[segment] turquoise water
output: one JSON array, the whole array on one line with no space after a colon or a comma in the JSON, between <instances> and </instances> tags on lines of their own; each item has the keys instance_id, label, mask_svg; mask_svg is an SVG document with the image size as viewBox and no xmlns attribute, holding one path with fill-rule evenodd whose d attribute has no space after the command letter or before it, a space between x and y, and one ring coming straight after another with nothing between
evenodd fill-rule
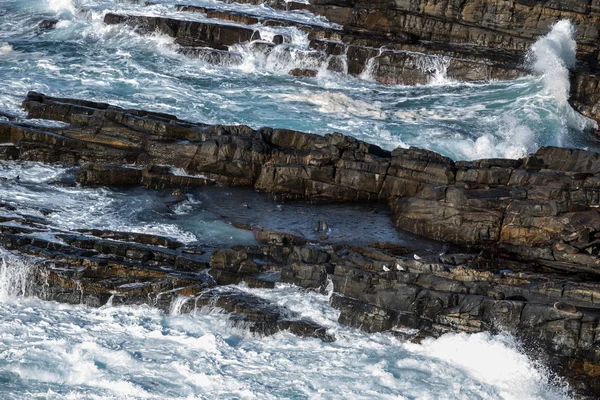
<instances>
[{"instance_id":1,"label":"turquoise water","mask_svg":"<svg viewBox=\"0 0 600 400\"><path fill-rule=\"evenodd\" d=\"M0 1L0 111L26 117L19 106L29 89L53 95L104 101L123 106L167 112L192 121L289 128L322 134L337 130L389 148L413 145L432 149L457 159L523 156L546 144L593 147L587 132L590 122L575 114L566 102L567 60L574 49L570 24L559 25L532 50L532 76L515 81L469 84L446 80L442 60L434 83L417 87L384 86L371 81L368 75L358 79L321 70L316 78L291 78L286 72L299 65L306 65L307 38L295 29L255 27L267 38L284 29L294 42L267 57L242 45L233 49L244 57L242 65L214 65L182 56L170 38L162 36L142 37L121 26L105 26L101 20L107 11L179 16L167 1L148 8L138 3L94 0ZM191 315L166 314L143 307L105 307L101 309L56 304L22 296L30 276L32 261L0 249L0 399L342 399L568 399L564 386L543 367L526 356L514 339L506 335L448 335L418 344L405 343L387 334L370 335L337 324L338 313L328 305L328 295L308 293L285 284L273 290L239 288L287 307L328 328L338 341L328 344L283 333L265 339L232 327L223 313L201 311ZM224 222L219 213L233 213L241 204L226 191L197 192L175 207L165 204L162 194L145 190L121 191L59 187L48 183L73 173L66 167L7 162L0 164L0 201L16 207L16 213L49 219L57 230L91 227L161 234L200 245L254 244L253 236ZM352 232L364 239L381 234L399 241L398 233L372 218L357 218ZM273 214L273 226L308 231L319 214L280 218L295 207L287 204L283 213ZM231 5L208 1L188 1L223 8L238 8L275 16L281 12L264 7ZM41 32L37 24L45 18L59 18L56 29ZM292 17L300 21L329 25L325 20L298 12ZM344 210L325 209L330 218L344 218ZM272 212L266 199L254 210ZM357 240L340 234L340 240Z\"/></svg>"},{"instance_id":2,"label":"turquoise water","mask_svg":"<svg viewBox=\"0 0 600 400\"><path fill-rule=\"evenodd\" d=\"M292 36L293 44L285 45L268 57L245 46L238 46L233 50L242 54L244 62L239 66L213 65L181 55L170 37L158 35L144 38L121 26L106 26L101 22L106 11L181 17L169 3L148 7L132 2L92 0L59 0L37 1L10 0L0 3L0 110L18 113L20 103L29 89L53 95L98 100L123 106L150 109L174 114L181 118L208 123L246 124L256 128L266 126L295 129L322 134L337 131L370 141L388 149L412 145L431 149L457 159L474 159L488 157L521 157L544 145L556 145L595 148L588 131L592 122L575 114L567 104L563 86L568 84L568 73L560 67L564 54L547 54L554 47L552 43L542 43L537 50L540 68L530 77L515 81L474 84L451 82L444 78L441 58L435 83L416 87L388 86L375 83L367 76L360 79L321 70L316 78L292 78L286 73L299 65L311 66L302 55L307 47L307 36L293 28L255 27L266 39L281 30ZM36 26L43 18L59 18L57 29L42 31ZM265 14L282 13L257 6L243 6L252 12ZM295 19L325 24L321 19L297 12ZM555 39L569 50L571 31ZM188 3L225 7L214 1L193 0ZM202 19L201 13L190 17Z\"/></svg>"}]
</instances>

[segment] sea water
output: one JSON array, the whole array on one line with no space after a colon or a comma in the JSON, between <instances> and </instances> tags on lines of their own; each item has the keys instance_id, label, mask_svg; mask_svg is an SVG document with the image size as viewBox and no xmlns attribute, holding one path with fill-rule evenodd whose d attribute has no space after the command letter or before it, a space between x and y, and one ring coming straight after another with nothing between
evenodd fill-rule
<instances>
[{"instance_id":1,"label":"sea water","mask_svg":"<svg viewBox=\"0 0 600 400\"><path fill-rule=\"evenodd\" d=\"M29 89L56 96L81 98L170 113L184 119L206 123L245 124L255 128L265 126L294 129L322 134L338 131L374 143L391 150L397 147L417 146L434 150L458 160L491 157L522 157L544 145L553 145L597 148L588 131L595 123L574 112L567 102L569 88L568 67L573 65L575 54L574 29L568 21L558 22L547 36L539 39L523 62L532 72L529 77L507 82L473 83L454 82L446 78L443 57L423 67L435 71L429 85L407 87L379 85L370 78L368 71L357 78L331 72L308 55L308 36L294 27L254 27L265 40L280 32L291 38L292 43L278 46L268 56L247 46L233 46L231 50L242 55L243 63L234 65L212 64L180 54L172 38L159 34L141 36L124 26L103 24L107 12L177 17L184 15L176 10L174 1L163 0L147 7L137 1L85 0L5 0L0 3L0 110L23 116L20 104ZM231 5L209 0L190 0L186 3L225 9L240 8L254 14L277 17L284 13L264 6ZM301 12L287 12L286 16L298 21L333 27L321 18ZM294 78L286 73L294 67L308 67L320 71L316 78ZM48 18L59 19L55 29L40 30L37 23ZM206 20L201 13L185 13L186 18Z\"/></svg>"},{"instance_id":2,"label":"sea water","mask_svg":"<svg viewBox=\"0 0 600 400\"><path fill-rule=\"evenodd\" d=\"M367 72L357 78L331 72L305 58L308 43L306 35L294 28L254 27L267 39L280 32L290 36L293 42L267 56L242 45L231 49L242 55L242 64L216 65L182 55L171 38L162 35L140 36L127 27L103 25L106 12L181 17L171 1L162 1L147 7L136 1L84 0L0 1L0 111L25 118L20 104L29 89L55 96L80 98L170 113L191 121L286 128L321 134L339 131L390 149L412 145L431 149L458 160L488 157L521 157L546 144L595 148L586 131L594 124L573 111L568 103L568 68L574 63L575 47L573 26L567 21L558 22L549 34L539 39L522 62L532 70L528 77L508 82L464 83L447 80L443 58L426 67L437 69L429 85L409 87L377 85ZM47 302L26 296L33 260L0 249L0 399L264 399L275 398L316 399L568 399L566 385L529 357L513 337L503 334L449 334L417 344L404 342L388 334L368 334L337 324L338 312L329 306L328 295L308 292L282 283L272 290L250 289L240 284L237 289L268 299L328 328L338 339L331 344L282 332L265 338L231 326L227 315L214 311L179 315L175 306L169 315L146 307L105 307L98 309ZM169 236L185 243L212 246L255 243L252 235L225 223L219 215L232 193L225 190L192 194L175 208L164 201L160 193L148 190L85 189L49 184L74 174L68 167L3 161L0 165L0 201L16 209L2 212L50 220L55 229L95 228L154 233ZM354 230L364 237L409 240L377 220L369 225L366 218ZM226 4L208 0L190 0L186 3L242 10L267 16L280 17L282 12L262 6ZM296 65L320 70L315 78L293 78L286 73ZM294 20L333 27L325 20L299 11L285 15ZM54 30L39 30L38 22L52 17L59 20ZM327 209L310 216L316 219L320 212L335 216L336 210ZM337 239L355 242L358 238L341 236ZM206 19L201 13L188 18ZM269 207L265 199L261 213Z\"/></svg>"}]
</instances>

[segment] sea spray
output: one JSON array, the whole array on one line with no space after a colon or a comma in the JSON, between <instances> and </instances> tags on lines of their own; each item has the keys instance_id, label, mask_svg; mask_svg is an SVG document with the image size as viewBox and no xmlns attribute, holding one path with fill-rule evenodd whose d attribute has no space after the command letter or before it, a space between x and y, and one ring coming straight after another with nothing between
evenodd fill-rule
<instances>
[{"instance_id":1,"label":"sea spray","mask_svg":"<svg viewBox=\"0 0 600 400\"><path fill-rule=\"evenodd\" d=\"M416 57L416 66L422 71L430 74L428 83L431 85L447 85L445 84L456 83L447 77L447 71L451 61L450 57L435 55L432 56L425 55Z\"/></svg>"},{"instance_id":2,"label":"sea spray","mask_svg":"<svg viewBox=\"0 0 600 400\"><path fill-rule=\"evenodd\" d=\"M538 39L531 47L527 55L529 66L534 73L541 76L544 84L544 93L553 99L560 111L564 113L565 122L569 127L581 130L586 130L596 126L595 122L583 116L574 110L569 104L570 88L569 69L576 66L577 44L575 40L576 31L571 21L565 19L555 23L548 34Z\"/></svg>"},{"instance_id":3,"label":"sea spray","mask_svg":"<svg viewBox=\"0 0 600 400\"><path fill-rule=\"evenodd\" d=\"M72 15L76 13L76 9L74 4L73 4L72 0L46 0L49 9L56 12L58 16L65 17L70 14Z\"/></svg>"},{"instance_id":4,"label":"sea spray","mask_svg":"<svg viewBox=\"0 0 600 400\"><path fill-rule=\"evenodd\" d=\"M564 107L568 106L568 101L570 89L569 74L569 69L575 66L576 58L576 43L574 39L575 29L569 20L561 20L554 24L550 32L546 35L538 39L531 47L528 54L528 58L531 64L530 69L543 77L544 84L546 91L556 99L557 103Z\"/></svg>"},{"instance_id":5,"label":"sea spray","mask_svg":"<svg viewBox=\"0 0 600 400\"><path fill-rule=\"evenodd\" d=\"M7 43L1 42L0 43L0 56L7 55L7 54L12 52L13 50L13 46Z\"/></svg>"},{"instance_id":6,"label":"sea spray","mask_svg":"<svg viewBox=\"0 0 600 400\"><path fill-rule=\"evenodd\" d=\"M363 80L371 81L375 80L375 73L379 65L379 59L381 56L383 48L379 48L378 54L368 59L364 68L362 72L360 73L359 78Z\"/></svg>"},{"instance_id":7,"label":"sea spray","mask_svg":"<svg viewBox=\"0 0 600 400\"><path fill-rule=\"evenodd\" d=\"M33 268L33 263L23 258L12 254L4 249L0 248L0 301L5 301L9 298L17 296L25 296L28 292L31 275Z\"/></svg>"},{"instance_id":8,"label":"sea spray","mask_svg":"<svg viewBox=\"0 0 600 400\"><path fill-rule=\"evenodd\" d=\"M472 159L492 157L519 158L536 151L542 145L574 146L576 141L573 137L573 131L586 131L595 126L595 122L583 116L573 109L569 103L570 90L569 69L574 67L576 62L576 53L575 28L569 20L561 20L554 24L549 33L539 38L530 48L526 56L526 62L530 70L536 75L542 86L540 91L532 95L525 95L515 99L513 107L489 120L494 122L495 130L480 133L474 141L458 141L452 145L453 148L463 152L465 158ZM542 124L554 121L548 128L540 128Z\"/></svg>"}]
</instances>

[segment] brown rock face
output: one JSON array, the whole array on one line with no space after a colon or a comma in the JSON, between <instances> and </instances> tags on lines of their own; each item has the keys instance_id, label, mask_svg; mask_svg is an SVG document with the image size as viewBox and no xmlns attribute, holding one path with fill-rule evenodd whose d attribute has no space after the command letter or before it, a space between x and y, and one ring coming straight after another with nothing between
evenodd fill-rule
<instances>
[{"instance_id":1,"label":"brown rock face","mask_svg":"<svg viewBox=\"0 0 600 400\"><path fill-rule=\"evenodd\" d=\"M519 54L520 60L514 64L522 63L523 55L537 38L546 34L554 23L565 18L575 25L579 64L572 75L572 103L581 113L596 119L600 118L600 90L598 86L598 75L599 61L597 44L600 37L600 4L596 0L586 1L569 0L557 1L535 0L453 0L439 1L419 0L371 1L351 0L312 0L309 8L312 12L323 15L331 21L343 25L344 31L362 35L382 36L401 42L409 35L415 41L423 41L449 45L460 44L477 49L476 54L464 54L448 62L448 77L463 80L511 79L519 75L517 66L509 67L498 64L482 64L472 63L485 54L489 56L497 50L504 51L503 61L512 59L511 52ZM422 83L424 78L413 65L424 60L413 60L405 55L386 54L380 58L374 77L381 82L408 84ZM430 48L423 48L425 54L451 55L440 50L436 51Z\"/></svg>"},{"instance_id":2,"label":"brown rock face","mask_svg":"<svg viewBox=\"0 0 600 400\"><path fill-rule=\"evenodd\" d=\"M254 130L245 126L210 126L182 121L172 116L136 110L127 110L105 104L54 98L31 92L23 104L31 117L53 119L70 123L69 127L47 131L7 122L0 125L0 135L16 146L6 157L49 162L87 163L78 172L78 182L84 185L143 186L154 188L184 188L218 184L232 186L252 186L257 190L272 193L280 199L309 199L313 201L356 201L387 200L391 205L395 225L400 229L435 239L468 245L559 269L600 275L596 258L600 249L596 241L600 234L600 216L597 208L600 203L600 156L594 152L547 147L522 160L482 160L471 162L455 162L434 152L414 148L386 151L376 146L337 133L321 136L294 131L265 128ZM159 165L181 168L189 175L174 175L170 168ZM120 163L137 164L137 168L120 166Z\"/></svg>"},{"instance_id":3,"label":"brown rock face","mask_svg":"<svg viewBox=\"0 0 600 400\"><path fill-rule=\"evenodd\" d=\"M415 148L388 150L337 133L320 136L290 130L195 124L165 114L123 109L108 104L55 98L32 92L23 103L30 117L52 119L69 123L65 128L42 129L15 122L0 122L0 139L11 144L4 158L82 165L76 177L81 185L139 186L178 189L208 185L247 186L282 199L337 202L388 201L396 228L448 243L470 247L480 254L446 254L444 249L439 256L401 257L407 251L379 243L364 247L312 242L293 234L256 229L255 236L263 245L216 249L189 249L167 238L98 231L56 233L62 242L34 238L28 227L9 224L0 227L0 245L26 254L54 260L57 268L39 272L52 288L43 295L59 301L103 305L117 292L116 303L145 303L157 293L169 291L173 296L155 302L167 310L177 293L195 299L190 305L216 304L224 309L245 315L240 321L250 321L256 332L269 334L282 329L331 341L323 328L306 321L289 321L286 311L239 293L205 292L214 286L245 282L249 287L274 288L274 280L264 280L261 274L279 272L281 281L316 290L333 290L332 304L341 311L340 322L372 332L409 328L434 336L451 331L476 332L501 329L514 333L549 356L547 362L589 392L599 390L594 375L600 362L598 335L600 256L600 154L594 152L546 147L521 160L489 159L457 163L434 152ZM327 223L323 219L314 229L326 241ZM186 174L173 175L173 167L184 169ZM161 270L160 265L174 266L172 271Z\"/></svg>"},{"instance_id":4,"label":"brown rock face","mask_svg":"<svg viewBox=\"0 0 600 400\"><path fill-rule=\"evenodd\" d=\"M159 17L153 17L121 15L109 13L104 17L104 22L111 25L116 24L126 24L134 28L141 33L151 33L157 31L173 37L179 45L192 47L205 46L220 50L227 50L230 45L249 41L252 39L260 39L260 34L251 29L228 25L220 24L214 24Z\"/></svg>"}]
</instances>

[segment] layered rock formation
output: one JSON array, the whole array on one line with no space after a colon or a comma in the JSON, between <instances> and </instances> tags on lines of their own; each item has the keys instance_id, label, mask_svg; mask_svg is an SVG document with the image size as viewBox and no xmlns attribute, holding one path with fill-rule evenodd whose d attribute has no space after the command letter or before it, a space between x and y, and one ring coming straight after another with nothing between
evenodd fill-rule
<instances>
[{"instance_id":1,"label":"layered rock formation","mask_svg":"<svg viewBox=\"0 0 600 400\"><path fill-rule=\"evenodd\" d=\"M546 34L555 22L565 19L570 20L576 28L577 54L578 64L572 75L572 103L583 114L596 119L600 119L599 54L598 41L600 37L600 2L593 0L584 1L574 0L549 1L545 0L509 0L491 1L487 0L407 1L313 0L307 9L343 26L344 30L398 39L411 34L415 40L449 44L463 44L457 47L470 47L477 54L487 54L493 49L500 49L506 52L516 52L522 56L536 39Z\"/></svg>"},{"instance_id":2,"label":"layered rock formation","mask_svg":"<svg viewBox=\"0 0 600 400\"><path fill-rule=\"evenodd\" d=\"M566 263L569 270L599 275L596 240L600 233L600 218L598 214L600 158L596 152L555 148L543 148L533 155L521 160L483 160L471 162L457 162L427 150L400 148L390 152L373 145L339 134L321 136L294 131L266 128L255 130L246 126L211 126L186 122L171 116L137 110L126 110L106 104L49 97L31 92L23 104L31 118L46 118L69 123L68 127L43 130L16 123L0 124L0 138L15 145L2 147L6 158L49 162L86 163L78 174L78 181L83 185L144 185L148 187L193 187L215 184L253 187L282 199L310 199L314 201L353 201L386 200L391 204L396 227L424 236L477 247L494 253L540 263L559 270ZM189 176L178 176L160 165L182 168ZM122 167L118 164L136 164L137 167Z\"/></svg>"},{"instance_id":3,"label":"layered rock formation","mask_svg":"<svg viewBox=\"0 0 600 400\"><path fill-rule=\"evenodd\" d=\"M157 31L174 37L184 53L201 57L210 62L241 63L241 57L233 45L243 43L267 57L275 46L283 45L278 51L303 53L302 75L296 69L292 75L314 76L317 70L326 69L358 76L365 74L382 83L411 85L427 83L434 75L442 73L448 78L464 81L477 81L495 79L511 79L526 74L525 54L536 39L548 33L553 24L562 19L571 20L577 31L577 64L571 76L572 93L571 102L581 113L595 119L600 119L599 57L598 46L600 15L600 4L595 0L582 1L512 0L491 1L487 0L409 1L314 0L307 4L274 0L247 0L243 3L264 4L283 10L305 10L324 17L340 26L332 28L296 22L291 18L266 18L246 12L227 12L217 9L180 4L176 7L183 13L202 13L215 23L202 23L180 18L164 18L107 14L104 20L108 24L125 23L144 33ZM258 26L294 26L307 33L310 40L309 49L299 49L284 45L290 40L277 35L273 42L261 41Z\"/></svg>"},{"instance_id":4,"label":"layered rock formation","mask_svg":"<svg viewBox=\"0 0 600 400\"><path fill-rule=\"evenodd\" d=\"M491 79L511 79L526 74L521 53L512 50L494 49L484 52L468 47L445 43L422 42L415 34L399 32L392 35L359 30L346 26L334 28L298 22L291 18L266 18L246 12L226 12L208 7L177 5L179 11L190 14L191 19L112 14L107 14L104 19L105 24L126 24L142 34L159 32L173 37L183 53L193 56L198 56L207 61L239 65L243 60L236 45L240 44L267 58L275 49L282 54L294 54L294 58L300 66L290 66L291 75L299 76L298 70L303 70L302 76L315 76L318 70L325 69L357 76L365 74L382 83L411 85L428 83L433 75L443 72L448 78L466 81L479 81ZM306 33L310 42L307 49L289 45L290 38L276 34L272 41L261 40L259 26L293 26ZM277 8L306 9L317 12L322 9L298 3L274 4ZM199 22L192 19L194 13L203 13L212 22Z\"/></svg>"},{"instance_id":5,"label":"layered rock formation","mask_svg":"<svg viewBox=\"0 0 600 400\"><path fill-rule=\"evenodd\" d=\"M1 158L5 159L65 163L80 166L76 179L81 185L134 186L187 189L210 185L243 186L272 194L276 199L339 202L388 201L396 228L464 247L467 253L403 256L410 251L383 242L359 247L330 243L325 235L317 243L301 237L264 230L254 232L260 245L229 248L192 248L167 238L104 231L58 232L45 221L9 216L0 236L3 247L46 260L38 264L34 292L45 298L94 305L151 303L168 310L174 303L185 312L211 304L239 315L236 319L267 335L280 329L332 341L324 329L285 310L233 289L214 287L245 281L249 286L270 288L275 282L265 278L267 272L279 272L281 281L323 291L332 282L331 304L341 311L340 322L372 332L386 330L411 339L453 331L473 332L506 330L521 338L531 353L538 351L582 393L597 393L600 367L600 252L600 155L591 151L545 148L521 160L490 159L458 163L433 152L414 148L389 151L338 133L322 136L287 130L190 123L165 114L121 108L102 103L54 98L31 92L23 104L30 117L66 122L62 128L43 128L22 122L0 122ZM319 222L317 230L327 231L325 222ZM47 240L48 231L61 241ZM172 168L185 170L175 175Z\"/></svg>"}]
</instances>

